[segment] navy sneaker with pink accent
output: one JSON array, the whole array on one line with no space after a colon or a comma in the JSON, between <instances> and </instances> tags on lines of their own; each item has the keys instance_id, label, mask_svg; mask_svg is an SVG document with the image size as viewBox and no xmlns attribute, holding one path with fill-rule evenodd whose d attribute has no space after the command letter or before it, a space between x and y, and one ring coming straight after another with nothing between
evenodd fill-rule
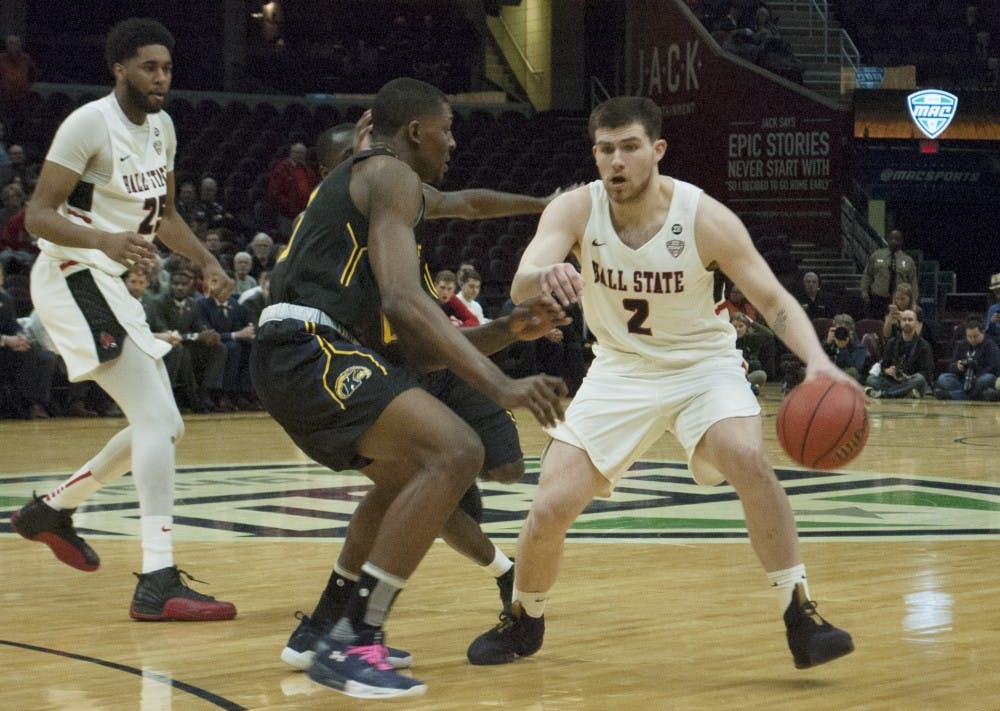
<instances>
[{"instance_id":1,"label":"navy sneaker with pink accent","mask_svg":"<svg viewBox=\"0 0 1000 711\"><path fill-rule=\"evenodd\" d=\"M413 697L424 694L427 688L424 683L396 672L388 660L388 650L384 643L384 634L380 631L355 637L353 642L342 642L326 634L315 646L315 655L308 672L309 679L334 689L346 695L357 698L380 698Z\"/></svg>"}]
</instances>

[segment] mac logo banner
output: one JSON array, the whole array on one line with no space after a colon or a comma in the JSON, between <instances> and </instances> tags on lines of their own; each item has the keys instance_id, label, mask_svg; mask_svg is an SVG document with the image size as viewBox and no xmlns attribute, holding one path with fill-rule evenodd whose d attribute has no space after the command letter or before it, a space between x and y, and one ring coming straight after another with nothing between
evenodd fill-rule
<instances>
[{"instance_id":1,"label":"mac logo banner","mask_svg":"<svg viewBox=\"0 0 1000 711\"><path fill-rule=\"evenodd\" d=\"M946 130L957 112L958 98L954 95L944 91L931 89L917 92L909 95L907 101L910 115L920 130L930 139L934 139Z\"/></svg>"}]
</instances>

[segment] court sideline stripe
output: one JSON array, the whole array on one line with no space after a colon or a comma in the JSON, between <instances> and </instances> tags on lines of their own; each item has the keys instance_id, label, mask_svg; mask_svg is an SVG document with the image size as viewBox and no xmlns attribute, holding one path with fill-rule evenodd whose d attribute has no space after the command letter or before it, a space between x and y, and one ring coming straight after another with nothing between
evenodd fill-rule
<instances>
[{"instance_id":1,"label":"court sideline stripe","mask_svg":"<svg viewBox=\"0 0 1000 711\"><path fill-rule=\"evenodd\" d=\"M247 708L213 693L187 683L173 679L161 673L149 674L140 669L110 661L84 655L8 640L0 639L0 644L18 648L60 656L91 663L132 674L144 678L148 678L188 693L221 708L231 711L247 711Z\"/></svg>"}]
</instances>

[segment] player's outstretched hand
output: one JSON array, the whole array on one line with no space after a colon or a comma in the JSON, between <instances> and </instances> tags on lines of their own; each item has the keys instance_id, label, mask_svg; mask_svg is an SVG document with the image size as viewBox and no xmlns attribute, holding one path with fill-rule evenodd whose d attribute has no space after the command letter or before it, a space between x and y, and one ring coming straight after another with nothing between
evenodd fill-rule
<instances>
[{"instance_id":1,"label":"player's outstretched hand","mask_svg":"<svg viewBox=\"0 0 1000 711\"><path fill-rule=\"evenodd\" d=\"M111 259L127 267L138 265L148 271L153 267L156 256L156 249L140 235L133 232L110 233L100 240L99 249L105 253Z\"/></svg>"},{"instance_id":2,"label":"player's outstretched hand","mask_svg":"<svg viewBox=\"0 0 1000 711\"><path fill-rule=\"evenodd\" d=\"M565 416L561 400L569 393L565 384L561 378L549 375L537 375L513 380L499 399L499 403L506 409L524 407L530 410L539 423L544 427L552 427Z\"/></svg>"},{"instance_id":3,"label":"player's outstretched hand","mask_svg":"<svg viewBox=\"0 0 1000 711\"><path fill-rule=\"evenodd\" d=\"M510 331L512 336L519 340L534 340L543 336L559 326L567 325L572 322L572 318L567 316L560 305L552 298L548 296L542 296L529 299L516 306L507 317Z\"/></svg>"},{"instance_id":4,"label":"player's outstretched hand","mask_svg":"<svg viewBox=\"0 0 1000 711\"><path fill-rule=\"evenodd\" d=\"M583 278L572 264L563 262L552 265L541 272L540 279L541 294L550 294L556 298L561 305L565 307L578 302L583 288Z\"/></svg>"}]
</instances>

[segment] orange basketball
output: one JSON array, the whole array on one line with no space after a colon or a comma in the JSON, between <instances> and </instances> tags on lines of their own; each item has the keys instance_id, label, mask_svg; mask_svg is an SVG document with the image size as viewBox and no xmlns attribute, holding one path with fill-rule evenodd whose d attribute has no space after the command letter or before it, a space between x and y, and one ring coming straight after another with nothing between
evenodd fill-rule
<instances>
[{"instance_id":1,"label":"orange basketball","mask_svg":"<svg viewBox=\"0 0 1000 711\"><path fill-rule=\"evenodd\" d=\"M827 379L813 379L799 384L788 393L779 410L776 423L778 439L784 450L793 460L807 467L822 470L834 469L847 464L861 452L867 440L870 427L864 395L849 384Z\"/></svg>"}]
</instances>

